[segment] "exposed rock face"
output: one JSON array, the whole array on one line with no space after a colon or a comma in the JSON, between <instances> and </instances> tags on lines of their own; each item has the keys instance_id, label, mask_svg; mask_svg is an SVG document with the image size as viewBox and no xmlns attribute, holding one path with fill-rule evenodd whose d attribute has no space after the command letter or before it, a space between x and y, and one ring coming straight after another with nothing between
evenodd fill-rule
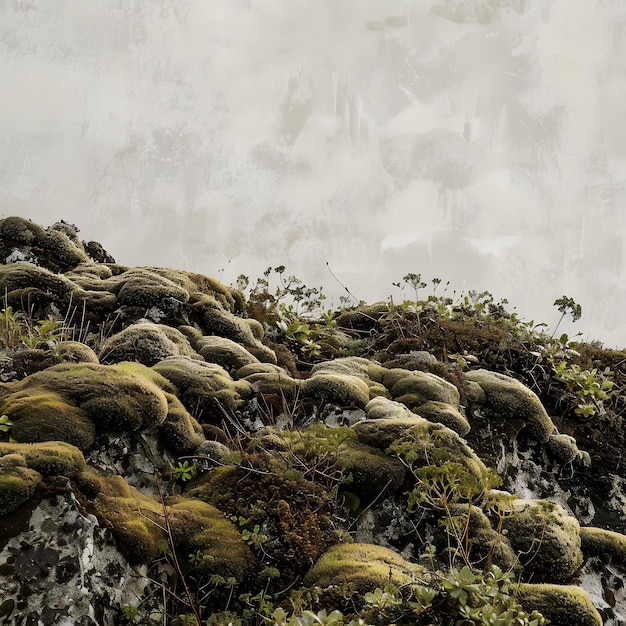
<instances>
[{"instance_id":1,"label":"exposed rock face","mask_svg":"<svg viewBox=\"0 0 626 626\"><path fill-rule=\"evenodd\" d=\"M176 624L191 619L194 612L255 624L258 597L295 591L303 598L320 598L320 608L355 608L374 587L411 584L444 599L445 589L429 578L433 569L469 563L477 570L492 564L514 571L524 583L521 596L529 611L538 608L556 624L618 624L626 609L619 587L626 564L626 535L599 527L588 485L572 482L593 472L598 462L571 435L559 432L537 395L516 379L481 368L462 373L423 350L412 350L383 361L347 355L345 346L386 323L387 305L361 306L336 317L343 329L330 328L319 337L336 337L337 356L298 370L306 362L278 355L265 340L266 326L246 316L243 294L203 275L161 268L129 268L117 264L99 244L79 242L76 227L60 222L46 230L18 217L0 220L0 289L6 294L0 329L0 551L0 624ZM618 512L626 478L615 472L612 500L603 511ZM444 623L444 617L429 607L425 623ZM580 571L593 599L575 584Z\"/></svg>"}]
</instances>

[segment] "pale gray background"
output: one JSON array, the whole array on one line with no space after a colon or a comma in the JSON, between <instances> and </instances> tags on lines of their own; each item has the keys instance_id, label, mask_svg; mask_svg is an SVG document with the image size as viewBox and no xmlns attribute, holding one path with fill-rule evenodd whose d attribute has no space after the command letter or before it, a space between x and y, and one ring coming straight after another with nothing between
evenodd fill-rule
<instances>
[{"instance_id":1,"label":"pale gray background","mask_svg":"<svg viewBox=\"0 0 626 626\"><path fill-rule=\"evenodd\" d=\"M311 285L325 284L330 294L343 292L327 271L325 260L355 295L369 301L402 295L390 284L409 272L450 280L455 290L487 289L515 304L522 316L555 324L559 315L551 303L565 293L583 305L583 318L575 328L610 345L626 346L624 252L626 181L626 1L617 0L0 0L0 214L26 216L45 226L61 218L79 225L82 238L100 240L122 264L153 264L200 271L232 283L240 272L256 277L269 265L283 264Z\"/></svg>"}]
</instances>

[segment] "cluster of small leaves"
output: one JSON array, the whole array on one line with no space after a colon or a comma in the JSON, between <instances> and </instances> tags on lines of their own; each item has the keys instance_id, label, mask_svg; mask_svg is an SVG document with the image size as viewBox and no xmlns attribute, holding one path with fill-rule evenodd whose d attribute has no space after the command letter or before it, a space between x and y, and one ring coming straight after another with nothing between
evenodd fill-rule
<instances>
[{"instance_id":1,"label":"cluster of small leaves","mask_svg":"<svg viewBox=\"0 0 626 626\"><path fill-rule=\"evenodd\" d=\"M59 340L63 334L63 329L60 321L52 319L46 319L34 321L21 311L16 311L10 306L6 306L0 313L0 341L3 348L10 350L21 348L35 348L38 344Z\"/></svg>"},{"instance_id":2,"label":"cluster of small leaves","mask_svg":"<svg viewBox=\"0 0 626 626\"><path fill-rule=\"evenodd\" d=\"M182 462L178 462L176 466L173 469L173 475L174 479L178 481L185 482L191 480L195 476L196 472L196 468L193 463L190 463L187 459Z\"/></svg>"},{"instance_id":3,"label":"cluster of small leaves","mask_svg":"<svg viewBox=\"0 0 626 626\"><path fill-rule=\"evenodd\" d=\"M575 396L575 405L574 412L579 418L586 419L593 416L606 414L605 402L609 401L615 392L613 379L614 373L608 366L601 371L596 368L588 369L583 369L578 365L561 359L553 366L555 378L564 384L567 390Z\"/></svg>"},{"instance_id":4,"label":"cluster of small leaves","mask_svg":"<svg viewBox=\"0 0 626 626\"><path fill-rule=\"evenodd\" d=\"M447 593L449 603L460 619L455 623L480 626L544 626L550 622L535 610L529 614L524 611L517 600L515 578L512 572L505 572L493 564L485 574L473 572L467 565L459 571L453 571L442 578L441 585Z\"/></svg>"}]
</instances>

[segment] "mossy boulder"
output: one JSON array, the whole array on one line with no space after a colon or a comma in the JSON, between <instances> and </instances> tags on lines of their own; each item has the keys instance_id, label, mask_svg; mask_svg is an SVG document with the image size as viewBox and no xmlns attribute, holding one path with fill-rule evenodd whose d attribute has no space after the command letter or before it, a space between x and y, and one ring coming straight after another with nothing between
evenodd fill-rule
<instances>
[{"instance_id":1,"label":"mossy boulder","mask_svg":"<svg viewBox=\"0 0 626 626\"><path fill-rule=\"evenodd\" d=\"M226 370L219 365L190 359L186 357L172 357L157 363L152 369L169 381L174 387L176 394L188 411L194 414L201 422L221 422L224 410L230 413L241 408L252 395L251 384L245 380L234 381Z\"/></svg>"},{"instance_id":2,"label":"mossy boulder","mask_svg":"<svg viewBox=\"0 0 626 626\"><path fill-rule=\"evenodd\" d=\"M24 390L15 392L5 401L0 405L0 412L7 415L13 424L11 432L13 439L18 442L31 443L50 441L64 441L82 450L89 448L95 440L96 427L93 421L89 419L85 412L75 405L65 397L47 388L37 388L29 383ZM31 382L31 377L24 380Z\"/></svg>"},{"instance_id":3,"label":"mossy boulder","mask_svg":"<svg viewBox=\"0 0 626 626\"><path fill-rule=\"evenodd\" d=\"M503 525L514 551L520 555L520 561L524 569L524 578L541 583L566 583L571 581L583 562L581 547L580 527L578 521L567 513L557 504L544 500L513 499L510 503L510 508L503 520Z\"/></svg>"},{"instance_id":4,"label":"mossy boulder","mask_svg":"<svg viewBox=\"0 0 626 626\"><path fill-rule=\"evenodd\" d=\"M165 392L165 396L167 401L167 415L163 422L159 424L158 429L160 438L165 445L173 452L179 456L187 454L195 454L205 439L202 427L198 422L185 408L181 401L173 393Z\"/></svg>"},{"instance_id":5,"label":"mossy boulder","mask_svg":"<svg viewBox=\"0 0 626 626\"><path fill-rule=\"evenodd\" d=\"M444 402L434 401L430 401L420 405L414 409L417 414L429 421L443 424L457 433L461 436L465 436L470 430L470 425L466 418L453 406Z\"/></svg>"},{"instance_id":6,"label":"mossy boulder","mask_svg":"<svg viewBox=\"0 0 626 626\"><path fill-rule=\"evenodd\" d=\"M590 466L591 462L590 455L585 451L581 451L578 447L575 439L571 435L552 433L548 439L546 447L549 452L563 464L576 463L586 467Z\"/></svg>"},{"instance_id":7,"label":"mossy boulder","mask_svg":"<svg viewBox=\"0 0 626 626\"><path fill-rule=\"evenodd\" d=\"M367 385L370 399L380 396L388 396L389 394L386 388L381 384L379 371L385 368L364 358L360 357L346 357L321 362L313 367L311 371L312 376L327 375L334 375L355 377L363 381ZM378 379L375 377L379 375Z\"/></svg>"},{"instance_id":8,"label":"mossy boulder","mask_svg":"<svg viewBox=\"0 0 626 626\"><path fill-rule=\"evenodd\" d=\"M204 573L224 572L241 580L253 561L252 553L235 528L215 507L197 500L177 499L165 502L145 495L132 487L121 477L99 475L91 471L82 477L82 486L87 485L87 492L98 515L112 531L122 551L132 564L150 564L159 554L159 545L169 540L163 531L163 516L167 515L171 530L174 550L182 556L200 551L204 557L198 565Z\"/></svg>"},{"instance_id":9,"label":"mossy boulder","mask_svg":"<svg viewBox=\"0 0 626 626\"><path fill-rule=\"evenodd\" d=\"M218 574L226 578L232 576L239 582L247 576L254 565L255 560L252 552L234 525L215 507L200 500L184 498L168 500L169 518L173 542L179 553L185 555L194 554L199 551L203 556L196 565L199 575Z\"/></svg>"},{"instance_id":10,"label":"mossy boulder","mask_svg":"<svg viewBox=\"0 0 626 626\"><path fill-rule=\"evenodd\" d=\"M360 378L355 376L342 374L316 373L302 383L301 387L302 397L310 398L322 404L327 403L338 406L364 408L370 399L368 385Z\"/></svg>"},{"instance_id":11,"label":"mossy boulder","mask_svg":"<svg viewBox=\"0 0 626 626\"><path fill-rule=\"evenodd\" d=\"M54 271L65 271L83 262L90 260L77 236L77 227L62 221L54 224L46 229L20 217L12 216L0 220L0 257L5 262L21 258L34 261L39 265Z\"/></svg>"},{"instance_id":12,"label":"mossy boulder","mask_svg":"<svg viewBox=\"0 0 626 626\"><path fill-rule=\"evenodd\" d=\"M623 566L626 565L626 535L616 532L593 527L580 527L581 549L586 559L593 557L597 557L606 563L616 563Z\"/></svg>"},{"instance_id":13,"label":"mossy boulder","mask_svg":"<svg viewBox=\"0 0 626 626\"><path fill-rule=\"evenodd\" d=\"M213 296L201 295L190 305L201 328L204 335L215 335L227 338L241 345L260 361L277 364L276 354L255 337L249 324L229 311L225 310Z\"/></svg>"},{"instance_id":14,"label":"mossy boulder","mask_svg":"<svg viewBox=\"0 0 626 626\"><path fill-rule=\"evenodd\" d=\"M598 612L587 593L578 587L567 585L545 584L523 584L519 584L518 597L520 602L527 612L537 610L546 618L550 620L551 626L602 626L603 622Z\"/></svg>"},{"instance_id":15,"label":"mossy boulder","mask_svg":"<svg viewBox=\"0 0 626 626\"><path fill-rule=\"evenodd\" d=\"M56 274L47 269L28 262L17 262L6 265L0 265L0 289L3 294L9 294L16 290L21 290L27 287L36 288L39 292L47 294L49 300L54 299L62 304L68 304L71 296L78 286L61 274Z\"/></svg>"},{"instance_id":16,"label":"mossy boulder","mask_svg":"<svg viewBox=\"0 0 626 626\"><path fill-rule=\"evenodd\" d=\"M41 475L36 471L28 467L24 457L16 453L11 453L0 456L0 517L13 511L33 496L37 487L41 481Z\"/></svg>"},{"instance_id":17,"label":"mossy boulder","mask_svg":"<svg viewBox=\"0 0 626 626\"><path fill-rule=\"evenodd\" d=\"M413 409L429 401L436 401L450 404L453 408L458 408L460 404L460 395L458 389L451 383L432 373L419 371L411 371L399 368L386 369L381 367L378 381L384 385L393 399L404 404L409 408Z\"/></svg>"},{"instance_id":18,"label":"mossy boulder","mask_svg":"<svg viewBox=\"0 0 626 626\"><path fill-rule=\"evenodd\" d=\"M203 359L195 351L185 336L178 330L165 325L146 322L131 325L109 338L102 349L103 356L102 361L108 363L116 363L122 361L136 361L148 366L151 366L169 357L182 356L199 360Z\"/></svg>"},{"instance_id":19,"label":"mossy boulder","mask_svg":"<svg viewBox=\"0 0 626 626\"><path fill-rule=\"evenodd\" d=\"M360 305L352 309L344 310L336 319L338 327L348 330L369 331L378 327L378 326L390 312L390 303L382 302L366 305Z\"/></svg>"},{"instance_id":20,"label":"mossy boulder","mask_svg":"<svg viewBox=\"0 0 626 626\"><path fill-rule=\"evenodd\" d=\"M382 396L374 397L365 407L367 419L389 419L398 418L405 419L407 418L411 420L415 418L415 414L411 411L403 404L389 399Z\"/></svg>"},{"instance_id":21,"label":"mossy boulder","mask_svg":"<svg viewBox=\"0 0 626 626\"><path fill-rule=\"evenodd\" d=\"M99 363L99 359L94 350L84 343L77 341L68 341L70 340L58 342L55 347L55 357L65 362L82 363Z\"/></svg>"},{"instance_id":22,"label":"mossy boulder","mask_svg":"<svg viewBox=\"0 0 626 626\"><path fill-rule=\"evenodd\" d=\"M247 349L231 340L223 337L213 336L205 336L198 340L195 346L198 353L208 362L218 364L231 373L235 372L244 366L254 364L260 362Z\"/></svg>"},{"instance_id":23,"label":"mossy boulder","mask_svg":"<svg viewBox=\"0 0 626 626\"><path fill-rule=\"evenodd\" d=\"M121 366L107 366L89 363L67 363L55 366L34 374L5 388L6 396L0 404L0 411L8 416L13 423L12 435L16 441L26 443L58 440L70 443L83 450L89 447L93 442L96 430L130 432L156 426L165 420L168 410L168 403L163 391L150 378L150 370L137 364L133 373Z\"/></svg>"},{"instance_id":24,"label":"mossy boulder","mask_svg":"<svg viewBox=\"0 0 626 626\"><path fill-rule=\"evenodd\" d=\"M154 306L159 306L165 299L169 298L183 303L189 301L189 294L187 290L167 278L147 268L133 268L123 273L114 280L109 281L111 291L115 294L120 305L149 309Z\"/></svg>"},{"instance_id":25,"label":"mossy boulder","mask_svg":"<svg viewBox=\"0 0 626 626\"><path fill-rule=\"evenodd\" d=\"M495 474L489 470L463 439L455 432L441 424L432 423L420 417L413 418L385 418L358 422L351 427L361 442L379 448L389 454L399 455L412 465L414 471L424 468L435 473L442 473L441 479L445 480L448 472L450 480L461 480L464 476L464 482L472 486L471 490L475 495L494 485Z\"/></svg>"},{"instance_id":26,"label":"mossy boulder","mask_svg":"<svg viewBox=\"0 0 626 626\"><path fill-rule=\"evenodd\" d=\"M0 442L0 456L7 455L18 455L24 459L27 467L45 476L58 475L73 478L80 474L85 469L85 459L82 453L77 447L62 441L52 441L30 444Z\"/></svg>"},{"instance_id":27,"label":"mossy boulder","mask_svg":"<svg viewBox=\"0 0 626 626\"><path fill-rule=\"evenodd\" d=\"M399 587L423 580L426 573L421 566L408 562L399 554L388 548L372 544L356 543L334 545L328 549L308 572L304 579L304 584L310 587L318 587L322 589L337 587L349 590L354 593L363 594L372 591L377 587L383 588L390 583Z\"/></svg>"},{"instance_id":28,"label":"mossy boulder","mask_svg":"<svg viewBox=\"0 0 626 626\"><path fill-rule=\"evenodd\" d=\"M482 411L486 411L496 420L504 422L511 420L520 420L524 422L531 435L540 442L546 442L555 431L555 427L538 397L530 389L514 378L495 372L480 369L465 373L466 379L479 385L484 397L484 403L480 403L480 398L468 390L468 399L472 401L471 410L477 408Z\"/></svg>"},{"instance_id":29,"label":"mossy boulder","mask_svg":"<svg viewBox=\"0 0 626 626\"><path fill-rule=\"evenodd\" d=\"M286 442L289 453L305 460L311 467L315 467L322 460L341 473L338 479L342 488L357 495L365 505L385 494L390 495L397 491L404 481L406 469L402 462L385 454L375 447L359 442L355 433L351 428L345 427L332 428L321 424L317 424L302 431L288 431L280 433L267 429L265 437L274 436Z\"/></svg>"}]
</instances>

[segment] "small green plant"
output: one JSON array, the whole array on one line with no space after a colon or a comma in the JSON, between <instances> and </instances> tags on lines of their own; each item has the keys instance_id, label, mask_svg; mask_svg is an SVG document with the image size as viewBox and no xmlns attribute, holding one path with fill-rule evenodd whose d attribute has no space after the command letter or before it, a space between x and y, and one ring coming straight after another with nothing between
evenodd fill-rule
<instances>
[{"instance_id":1,"label":"small green plant","mask_svg":"<svg viewBox=\"0 0 626 626\"><path fill-rule=\"evenodd\" d=\"M554 337L555 333L565 316L569 313L571 316L574 322L581 318L582 312L582 307L574 301L574 299L564 295L560 298L556 299L554 304L562 315L557 323L551 336Z\"/></svg>"},{"instance_id":2,"label":"small green plant","mask_svg":"<svg viewBox=\"0 0 626 626\"><path fill-rule=\"evenodd\" d=\"M568 391L575 395L574 413L583 420L592 416L606 414L605 402L609 401L614 393L613 371L608 367L601 371L596 368L583 370L579 365L567 363L564 359L556 363L553 368L555 378L564 384Z\"/></svg>"},{"instance_id":3,"label":"small green plant","mask_svg":"<svg viewBox=\"0 0 626 626\"><path fill-rule=\"evenodd\" d=\"M4 433L8 434L11 431L13 424L9 419L7 415L5 414L4 414L0 416L0 433Z\"/></svg>"},{"instance_id":4,"label":"small green plant","mask_svg":"<svg viewBox=\"0 0 626 626\"><path fill-rule=\"evenodd\" d=\"M138 608L133 605L123 605L121 608L122 615L125 620L132 623L136 621L138 617L139 613Z\"/></svg>"},{"instance_id":5,"label":"small green plant","mask_svg":"<svg viewBox=\"0 0 626 626\"><path fill-rule=\"evenodd\" d=\"M242 536L243 540L250 545L260 550L265 542L266 543L268 539L267 535L261 533L261 529L260 525L256 524L251 532L246 529L242 530Z\"/></svg>"},{"instance_id":6,"label":"small green plant","mask_svg":"<svg viewBox=\"0 0 626 626\"><path fill-rule=\"evenodd\" d=\"M191 464L189 461L185 460L185 461L177 463L173 470L174 479L178 481L185 482L192 479L196 473L196 469L192 462Z\"/></svg>"}]
</instances>

